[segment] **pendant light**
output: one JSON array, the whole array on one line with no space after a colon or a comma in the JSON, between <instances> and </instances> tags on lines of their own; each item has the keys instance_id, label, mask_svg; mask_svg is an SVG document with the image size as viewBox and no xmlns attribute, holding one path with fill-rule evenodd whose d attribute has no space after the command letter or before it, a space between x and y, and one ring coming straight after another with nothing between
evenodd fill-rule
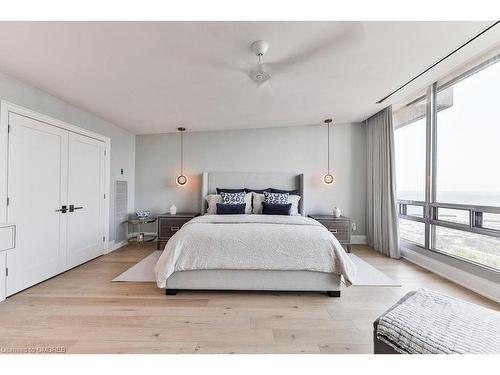
<instances>
[{"instance_id":1,"label":"pendant light","mask_svg":"<svg viewBox=\"0 0 500 375\"><path fill-rule=\"evenodd\" d=\"M328 164L327 170L327 174L323 175L323 183L326 185L332 185L335 181L335 177L334 175L330 173L330 124L332 123L332 119L325 119L324 122L327 126L328 132L328 157L327 166Z\"/></svg>"},{"instance_id":2,"label":"pendant light","mask_svg":"<svg viewBox=\"0 0 500 375\"><path fill-rule=\"evenodd\" d=\"M177 129L180 133L180 175L177 176L176 181L177 185L181 186L185 186L188 182L188 177L183 174L183 153L184 149L183 142L183 134L186 130L186 128L182 127L180 127Z\"/></svg>"}]
</instances>

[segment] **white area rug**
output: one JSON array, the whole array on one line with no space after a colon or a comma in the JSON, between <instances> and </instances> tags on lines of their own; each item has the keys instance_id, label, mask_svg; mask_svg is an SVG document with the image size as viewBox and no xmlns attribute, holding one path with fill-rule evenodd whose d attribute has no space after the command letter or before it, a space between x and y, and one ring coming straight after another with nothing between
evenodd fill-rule
<instances>
[{"instance_id":1,"label":"white area rug","mask_svg":"<svg viewBox=\"0 0 500 375\"><path fill-rule=\"evenodd\" d=\"M357 274L353 286L401 286L399 284L354 254L350 253L349 255L357 267ZM151 254L111 281L117 282L155 282L154 267L160 256L163 251L156 251Z\"/></svg>"},{"instance_id":2,"label":"white area rug","mask_svg":"<svg viewBox=\"0 0 500 375\"><path fill-rule=\"evenodd\" d=\"M357 269L355 279L353 283L354 286L402 286L400 284L377 269L362 259L355 255L349 252L349 256L356 266Z\"/></svg>"},{"instance_id":3,"label":"white area rug","mask_svg":"<svg viewBox=\"0 0 500 375\"><path fill-rule=\"evenodd\" d=\"M144 282L156 282L154 267L158 260L162 252L163 251L155 251L127 270L112 280L113 281Z\"/></svg>"}]
</instances>

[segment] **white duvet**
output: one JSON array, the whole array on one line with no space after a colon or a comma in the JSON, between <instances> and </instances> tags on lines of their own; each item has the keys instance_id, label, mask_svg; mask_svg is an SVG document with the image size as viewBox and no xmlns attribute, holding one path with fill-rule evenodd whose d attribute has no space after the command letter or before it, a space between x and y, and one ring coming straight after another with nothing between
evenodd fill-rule
<instances>
[{"instance_id":1,"label":"white duvet","mask_svg":"<svg viewBox=\"0 0 500 375\"><path fill-rule=\"evenodd\" d=\"M352 283L355 271L354 265L336 238L322 225L314 219L299 216L247 215L205 215L193 219L184 225L168 242L155 267L157 286L165 289L167 279L176 271L225 269L232 270L301 270L325 272L342 275L348 286Z\"/></svg>"}]
</instances>

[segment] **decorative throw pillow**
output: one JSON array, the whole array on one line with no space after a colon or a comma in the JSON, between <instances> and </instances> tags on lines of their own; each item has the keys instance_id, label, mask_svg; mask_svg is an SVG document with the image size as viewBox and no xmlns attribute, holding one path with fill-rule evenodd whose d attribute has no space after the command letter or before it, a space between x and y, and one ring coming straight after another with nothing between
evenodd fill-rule
<instances>
[{"instance_id":1,"label":"decorative throw pillow","mask_svg":"<svg viewBox=\"0 0 500 375\"><path fill-rule=\"evenodd\" d=\"M292 205L291 203L283 204L273 204L264 202L262 203L263 211L262 209L262 214L267 215L290 215Z\"/></svg>"},{"instance_id":2,"label":"decorative throw pillow","mask_svg":"<svg viewBox=\"0 0 500 375\"><path fill-rule=\"evenodd\" d=\"M246 205L245 210L245 214L251 214L252 212L252 193L246 193L245 196L244 201Z\"/></svg>"},{"instance_id":3,"label":"decorative throw pillow","mask_svg":"<svg viewBox=\"0 0 500 375\"><path fill-rule=\"evenodd\" d=\"M222 198L220 194L210 194L205 197L208 204L207 210L206 213L209 214L213 215L217 214L217 208L216 204L218 203L222 203ZM251 214L252 212L252 195L253 194L249 193L245 195L244 203L246 204L245 209L245 213L247 214Z\"/></svg>"},{"instance_id":4,"label":"decorative throw pillow","mask_svg":"<svg viewBox=\"0 0 500 375\"><path fill-rule=\"evenodd\" d=\"M226 193L236 193L245 192L245 189L242 188L238 189L232 189L220 188L216 188L217 194Z\"/></svg>"},{"instance_id":5,"label":"decorative throw pillow","mask_svg":"<svg viewBox=\"0 0 500 375\"><path fill-rule=\"evenodd\" d=\"M289 195L288 199L288 203L291 203L292 205L290 215L294 216L299 215L299 210L298 212L299 206L299 202L301 198L299 195Z\"/></svg>"},{"instance_id":6,"label":"decorative throw pillow","mask_svg":"<svg viewBox=\"0 0 500 375\"><path fill-rule=\"evenodd\" d=\"M246 193L244 192L231 193L221 192L220 195L221 195L222 203L225 204L241 204L245 203L245 197Z\"/></svg>"},{"instance_id":7,"label":"decorative throw pillow","mask_svg":"<svg viewBox=\"0 0 500 375\"><path fill-rule=\"evenodd\" d=\"M262 214L262 204L264 201L264 194L261 194L253 192L252 195L252 207L253 205L252 212L254 214Z\"/></svg>"},{"instance_id":8,"label":"decorative throw pillow","mask_svg":"<svg viewBox=\"0 0 500 375\"><path fill-rule=\"evenodd\" d=\"M289 195L288 193L274 193L264 192L264 200L266 203L277 204L287 204Z\"/></svg>"},{"instance_id":9,"label":"decorative throw pillow","mask_svg":"<svg viewBox=\"0 0 500 375\"><path fill-rule=\"evenodd\" d=\"M241 204L225 204L217 203L216 205L217 215L239 214L245 214L245 208L246 204L245 203Z\"/></svg>"},{"instance_id":10,"label":"decorative throw pillow","mask_svg":"<svg viewBox=\"0 0 500 375\"><path fill-rule=\"evenodd\" d=\"M207 213L208 214L210 214L215 215L217 212L217 208L216 204L218 203L222 203L222 200L221 195L215 194L210 194L206 196L206 200L208 204Z\"/></svg>"},{"instance_id":11,"label":"decorative throw pillow","mask_svg":"<svg viewBox=\"0 0 500 375\"><path fill-rule=\"evenodd\" d=\"M278 193L282 194L287 193L290 195L300 195L300 194L299 190L283 190L271 188L271 192L274 193Z\"/></svg>"}]
</instances>

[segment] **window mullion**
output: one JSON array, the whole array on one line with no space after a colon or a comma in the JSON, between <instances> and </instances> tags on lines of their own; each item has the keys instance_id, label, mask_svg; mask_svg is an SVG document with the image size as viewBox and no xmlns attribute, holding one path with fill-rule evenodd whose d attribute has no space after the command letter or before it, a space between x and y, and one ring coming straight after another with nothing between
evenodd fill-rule
<instances>
[{"instance_id":1,"label":"window mullion","mask_svg":"<svg viewBox=\"0 0 500 375\"><path fill-rule=\"evenodd\" d=\"M437 189L437 82L434 82L430 88L430 99L429 97L430 105L430 143L431 141L430 150L430 168L431 178L429 189L430 187L430 203L436 203ZM433 248L436 240L436 233L435 226L431 226L429 221L429 234L430 236L428 249ZM432 212L431 215L436 214ZM432 219L432 216L429 218Z\"/></svg>"},{"instance_id":2,"label":"window mullion","mask_svg":"<svg viewBox=\"0 0 500 375\"><path fill-rule=\"evenodd\" d=\"M435 202L435 151L433 146L435 146L435 112L436 107L435 103L436 95L436 83L429 87L427 91L426 110L426 170L425 193L425 248L430 249L432 245L431 237L434 237L431 231L430 221L432 216L430 204L431 203Z\"/></svg>"}]
</instances>

